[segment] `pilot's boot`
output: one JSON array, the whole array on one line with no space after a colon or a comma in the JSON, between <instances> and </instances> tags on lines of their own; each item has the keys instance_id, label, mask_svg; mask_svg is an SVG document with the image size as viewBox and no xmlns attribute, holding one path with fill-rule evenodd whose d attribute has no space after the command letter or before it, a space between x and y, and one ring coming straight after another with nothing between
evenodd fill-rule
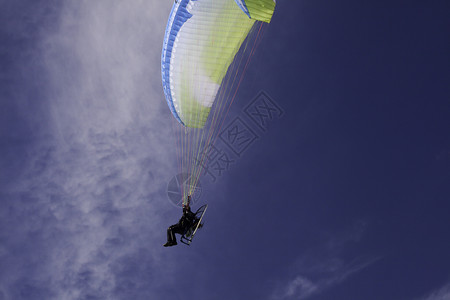
<instances>
[{"instance_id":1,"label":"pilot's boot","mask_svg":"<svg viewBox=\"0 0 450 300\"><path fill-rule=\"evenodd\" d=\"M172 226L168 228L167 233L167 242L162 246L167 247L168 247L172 246L177 245L176 239L175 235L172 230Z\"/></svg>"}]
</instances>

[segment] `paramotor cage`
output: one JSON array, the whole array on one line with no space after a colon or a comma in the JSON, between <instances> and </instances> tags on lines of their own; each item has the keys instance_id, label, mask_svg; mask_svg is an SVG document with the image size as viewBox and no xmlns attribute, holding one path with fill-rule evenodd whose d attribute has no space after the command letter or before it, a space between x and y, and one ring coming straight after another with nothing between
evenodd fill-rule
<instances>
[{"instance_id":1,"label":"paramotor cage","mask_svg":"<svg viewBox=\"0 0 450 300\"><path fill-rule=\"evenodd\" d=\"M189 246L193 239L196 232L201 224L202 219L205 213L207 208L207 204L206 204L202 206L195 212L195 221L193 225L182 235L180 241L185 244Z\"/></svg>"}]
</instances>

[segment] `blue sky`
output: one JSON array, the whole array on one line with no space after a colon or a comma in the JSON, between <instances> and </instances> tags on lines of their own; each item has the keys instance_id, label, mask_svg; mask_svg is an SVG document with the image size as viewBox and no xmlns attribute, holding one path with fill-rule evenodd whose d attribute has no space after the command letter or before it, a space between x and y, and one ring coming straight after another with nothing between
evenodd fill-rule
<instances>
[{"instance_id":1,"label":"blue sky","mask_svg":"<svg viewBox=\"0 0 450 300\"><path fill-rule=\"evenodd\" d=\"M177 171L171 117L161 86L160 63L161 45L172 1L5 1L0 1L0 299L328 299L439 300L450 299L450 183L450 59L448 1L371 1L278 1L276 12L248 69L226 122L239 118L255 131L257 138L214 183L207 175L201 178L204 189L198 204L209 203L205 225L190 247L163 248L167 227L178 220L181 211L172 205L166 195L167 184ZM245 112L262 90L284 113L270 121L266 131L257 127ZM221 141L217 146L227 149Z\"/></svg>"}]
</instances>

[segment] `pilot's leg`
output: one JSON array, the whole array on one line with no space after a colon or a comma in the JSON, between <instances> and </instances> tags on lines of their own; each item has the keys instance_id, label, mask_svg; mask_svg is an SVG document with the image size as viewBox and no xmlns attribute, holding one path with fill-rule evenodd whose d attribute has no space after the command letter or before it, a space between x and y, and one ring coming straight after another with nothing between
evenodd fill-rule
<instances>
[{"instance_id":1,"label":"pilot's leg","mask_svg":"<svg viewBox=\"0 0 450 300\"><path fill-rule=\"evenodd\" d=\"M177 233L181 234L181 226L178 224L177 224L170 226L167 230L167 243L163 245L166 247L169 246L177 245L176 236L175 238L175 233Z\"/></svg>"}]
</instances>

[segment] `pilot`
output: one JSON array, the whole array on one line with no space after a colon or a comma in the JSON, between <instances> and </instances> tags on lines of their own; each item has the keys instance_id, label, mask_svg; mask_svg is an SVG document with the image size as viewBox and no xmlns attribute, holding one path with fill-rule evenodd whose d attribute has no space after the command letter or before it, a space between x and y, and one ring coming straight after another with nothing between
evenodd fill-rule
<instances>
[{"instance_id":1,"label":"pilot","mask_svg":"<svg viewBox=\"0 0 450 300\"><path fill-rule=\"evenodd\" d=\"M188 198L187 205L183 204L183 214L178 223L171 226L167 229L167 242L162 246L167 247L177 245L176 236L175 238L175 233L182 235L186 233L195 223L197 221L195 214L191 210L189 204L191 199L189 195Z\"/></svg>"}]
</instances>

